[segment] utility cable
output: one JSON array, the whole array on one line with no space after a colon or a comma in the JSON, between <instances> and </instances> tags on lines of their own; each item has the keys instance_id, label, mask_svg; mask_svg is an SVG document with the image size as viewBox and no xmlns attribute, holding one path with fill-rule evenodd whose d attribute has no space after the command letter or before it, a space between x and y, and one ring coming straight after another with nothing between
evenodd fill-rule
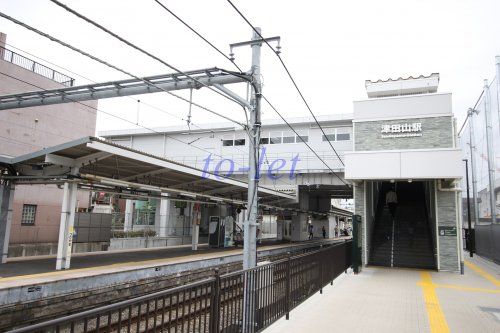
<instances>
[{"instance_id":1,"label":"utility cable","mask_svg":"<svg viewBox=\"0 0 500 333\"><path fill-rule=\"evenodd\" d=\"M273 52L277 57L288 75L290 79L300 96L313 118L316 123L322 132L325 138L341 163L344 167L344 163L340 157L336 150L333 146L330 140L314 114L311 108L305 98L288 68L279 54L260 33L243 14L230 0L227 0L228 2L234 9L253 30L267 45Z\"/></svg>"},{"instance_id":2,"label":"utility cable","mask_svg":"<svg viewBox=\"0 0 500 333\"><path fill-rule=\"evenodd\" d=\"M182 71L149 52L111 31L105 27L89 18L83 15L72 9L66 5L56 0L50 0L50 1L74 15L94 26L103 31L127 45L146 55L178 73L185 76L221 96L235 103L239 104L240 103L229 96L205 84L197 79Z\"/></svg>"},{"instance_id":3,"label":"utility cable","mask_svg":"<svg viewBox=\"0 0 500 333\"><path fill-rule=\"evenodd\" d=\"M244 72L235 62L234 60L229 57L212 43L208 40L195 29L191 27L188 23L177 15L171 10L167 7L161 2L157 0L153 0L160 6L174 17L185 26L199 37L219 53L233 64L240 72Z\"/></svg>"},{"instance_id":4,"label":"utility cable","mask_svg":"<svg viewBox=\"0 0 500 333\"><path fill-rule=\"evenodd\" d=\"M81 105L85 107L107 115L133 125L138 126L155 134L164 135L169 138L180 143L184 144L213 155L223 159L226 157L208 150L198 146L183 141L177 138L167 134L155 130L155 129L147 127L143 125L138 125L134 122L106 111L100 109L84 103L79 101L73 100L69 97L66 97L68 100ZM47 92L47 89L32 83L26 81L6 73L0 72L3 75L16 80L23 83L34 87ZM232 179L239 180L234 178L233 178L220 174L221 177L228 179ZM244 165L240 163L233 161L234 163L244 167Z\"/></svg>"},{"instance_id":5,"label":"utility cable","mask_svg":"<svg viewBox=\"0 0 500 333\"><path fill-rule=\"evenodd\" d=\"M69 69L61 66L31 53L9 43L4 43L8 46L32 57L40 60L57 68L65 71L93 83L98 83L97 81ZM186 121L187 120L177 115L159 107L143 101L141 99L140 103L161 112L176 118L182 121ZM202 127L191 121L191 125L201 130L208 131L215 134L215 131ZM137 100L131 96L123 96L136 102ZM228 71L227 71L222 71L229 73L233 73ZM248 117L245 122L248 123ZM240 151L242 150L236 149Z\"/></svg>"},{"instance_id":6,"label":"utility cable","mask_svg":"<svg viewBox=\"0 0 500 333\"><path fill-rule=\"evenodd\" d=\"M110 63L90 54L48 34L43 32L20 21L12 17L0 12L0 17L2 17L33 32L34 32L48 39L72 50L85 56L106 66L116 70L126 75L136 79L143 82L149 86L152 86L169 94L177 98L189 103L189 100L179 95L173 93L162 88L151 82L137 76ZM239 122L210 109L196 103L191 103L199 108L200 108L225 119L239 125L243 127L247 126Z\"/></svg>"},{"instance_id":7,"label":"utility cable","mask_svg":"<svg viewBox=\"0 0 500 333\"><path fill-rule=\"evenodd\" d=\"M267 103L278 115L285 123L301 140L316 156L332 173L335 176L344 184L349 187L350 187L348 183L347 183L325 162L310 146L297 132L288 122L281 114L270 102L264 95L261 95L262 97Z\"/></svg>"},{"instance_id":8,"label":"utility cable","mask_svg":"<svg viewBox=\"0 0 500 333\"><path fill-rule=\"evenodd\" d=\"M70 101L81 105L99 112L103 113L112 117L142 128L147 130L156 134L165 135L165 136L183 144L193 147L205 152L219 157L224 158L222 155L216 154L208 150L189 143L183 141L174 137L145 126L136 123L127 119L108 112L97 108L79 101L73 100L70 97L66 96L66 99ZM40 86L31 83L16 77L10 75L6 73L0 72L0 74L32 86L42 90L47 92L47 90Z\"/></svg>"},{"instance_id":9,"label":"utility cable","mask_svg":"<svg viewBox=\"0 0 500 333\"><path fill-rule=\"evenodd\" d=\"M285 123L300 139L315 155L332 173L334 175L343 183L350 188L350 184L347 183L333 171L329 165L318 155L302 137L281 114L270 102L261 92L261 96L267 103L278 115ZM225 71L229 74L231 74L236 75L232 72L228 71Z\"/></svg>"}]
</instances>

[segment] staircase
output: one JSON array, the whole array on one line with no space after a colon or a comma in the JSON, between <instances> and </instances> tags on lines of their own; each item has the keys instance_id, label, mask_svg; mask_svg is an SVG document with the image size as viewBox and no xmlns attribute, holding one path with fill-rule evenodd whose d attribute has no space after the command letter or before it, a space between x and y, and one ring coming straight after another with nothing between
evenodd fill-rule
<instances>
[{"instance_id":1,"label":"staircase","mask_svg":"<svg viewBox=\"0 0 500 333\"><path fill-rule=\"evenodd\" d=\"M375 225L373 230L371 251L369 263L373 265L392 267L403 267L435 269L435 263L433 249L432 238L425 207L425 196L422 182L415 182L413 183L398 183L397 189L398 201L398 206L395 219L393 221L387 208L385 206L385 194L388 190L390 185L386 184L382 185L380 192L375 219Z\"/></svg>"}]
</instances>

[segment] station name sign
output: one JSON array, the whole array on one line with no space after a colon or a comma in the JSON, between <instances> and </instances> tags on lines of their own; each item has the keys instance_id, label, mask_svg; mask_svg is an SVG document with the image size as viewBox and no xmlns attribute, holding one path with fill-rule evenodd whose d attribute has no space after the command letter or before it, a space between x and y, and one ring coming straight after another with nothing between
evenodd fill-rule
<instances>
[{"instance_id":1,"label":"station name sign","mask_svg":"<svg viewBox=\"0 0 500 333\"><path fill-rule=\"evenodd\" d=\"M422 123L404 123L402 124L383 124L381 127L381 138L394 138L415 137L422 137Z\"/></svg>"}]
</instances>

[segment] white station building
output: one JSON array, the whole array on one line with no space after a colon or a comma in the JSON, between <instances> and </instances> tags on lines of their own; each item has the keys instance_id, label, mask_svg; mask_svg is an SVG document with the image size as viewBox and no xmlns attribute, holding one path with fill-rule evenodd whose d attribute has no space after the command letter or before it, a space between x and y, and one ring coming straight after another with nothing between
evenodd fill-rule
<instances>
[{"instance_id":1,"label":"white station building","mask_svg":"<svg viewBox=\"0 0 500 333\"><path fill-rule=\"evenodd\" d=\"M288 120L296 133L280 121L263 121L261 140L262 150L259 164L262 177L259 185L272 189L297 195L300 209L327 212L331 210L332 199L348 199L354 197L354 213L359 216L362 263L395 267L421 267L452 271L460 270L461 246L461 207L458 181L462 176L461 152L457 145L456 126L452 111L451 93L438 93L439 74L382 81L366 81L367 99L354 102L353 113L337 114L317 117L326 134L325 136L311 118L297 118ZM248 143L245 132L229 124L220 123L189 130L187 126L156 128L154 134L141 129L106 131L98 134L115 143L163 157L218 174L246 180L248 167ZM290 228L284 233L294 241L308 239L307 225L312 222L316 230L325 226L330 237L335 226L342 219L339 215L324 219L298 212L287 217ZM385 202L386 193L392 189L397 193L398 203L394 219L390 215ZM233 188L229 186L216 190L229 194ZM311 152L301 140L308 143L316 153ZM338 153L338 157L331 151L330 142ZM179 140L190 144L180 148ZM128 202L127 209L131 209L132 202Z\"/></svg>"}]
</instances>

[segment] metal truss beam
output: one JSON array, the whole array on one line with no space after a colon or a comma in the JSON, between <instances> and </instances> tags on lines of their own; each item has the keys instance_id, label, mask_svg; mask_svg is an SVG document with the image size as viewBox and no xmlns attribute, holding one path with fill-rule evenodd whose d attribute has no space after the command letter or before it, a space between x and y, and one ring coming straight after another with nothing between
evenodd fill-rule
<instances>
[{"instance_id":1,"label":"metal truss beam","mask_svg":"<svg viewBox=\"0 0 500 333\"><path fill-rule=\"evenodd\" d=\"M58 89L37 91L10 95L0 96L0 110L1 110L66 103L136 95L194 88L199 90L203 85L210 86L246 82L245 75L236 76L227 73L217 68L185 72L189 76L178 74L169 74L145 77L144 81L136 79L131 79L101 83Z\"/></svg>"}]
</instances>

